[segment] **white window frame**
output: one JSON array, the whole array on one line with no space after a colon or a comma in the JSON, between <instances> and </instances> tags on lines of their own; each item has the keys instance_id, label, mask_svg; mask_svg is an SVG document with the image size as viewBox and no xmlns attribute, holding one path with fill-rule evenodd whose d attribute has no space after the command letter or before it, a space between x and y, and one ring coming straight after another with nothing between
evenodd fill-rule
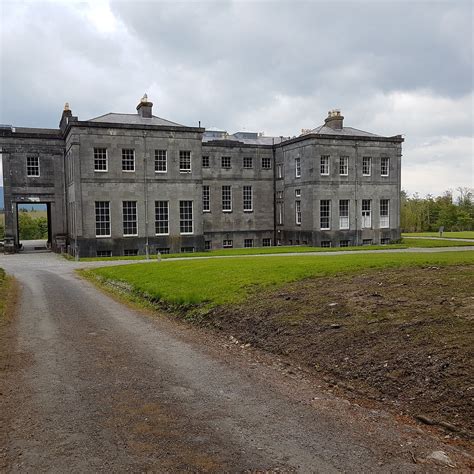
<instances>
[{"instance_id":1,"label":"white window frame","mask_svg":"<svg viewBox=\"0 0 474 474\"><path fill-rule=\"evenodd\" d=\"M182 173L191 173L192 169L192 156L191 151L187 150L179 150L179 172ZM189 168L187 167L186 168L182 166L184 162L187 166L188 163L187 162L189 158ZM189 156L184 155L189 153ZM186 160L186 163L183 161Z\"/></svg>"},{"instance_id":2,"label":"white window frame","mask_svg":"<svg viewBox=\"0 0 474 474\"><path fill-rule=\"evenodd\" d=\"M125 237L138 236L138 216L137 201L129 200L125 200L127 201L122 201L122 226L123 236ZM136 232L132 233L125 233L126 222L125 219L126 218L125 211L125 203L134 203L134 206L132 206L131 209L134 207L135 221L134 222L136 230ZM131 222L133 226L133 220L131 220L127 219L127 224Z\"/></svg>"},{"instance_id":3,"label":"white window frame","mask_svg":"<svg viewBox=\"0 0 474 474\"><path fill-rule=\"evenodd\" d=\"M380 209L379 214L380 224L380 228L389 228L390 226L390 200L388 199L380 199L380 204L379 202ZM385 206L386 203L386 208Z\"/></svg>"},{"instance_id":4,"label":"white window frame","mask_svg":"<svg viewBox=\"0 0 474 474\"><path fill-rule=\"evenodd\" d=\"M277 202L278 219L277 224L279 225L283 225L283 218L284 206L283 202Z\"/></svg>"},{"instance_id":5,"label":"white window frame","mask_svg":"<svg viewBox=\"0 0 474 474\"><path fill-rule=\"evenodd\" d=\"M180 235L190 235L194 234L194 220L193 201L191 200L180 200L179 203L179 213L180 223L179 221L180 229ZM191 203L191 219L188 218L186 219L183 218L182 209L182 203ZM190 220L191 222L191 231L182 231L183 223L184 221L188 221Z\"/></svg>"},{"instance_id":6,"label":"white window frame","mask_svg":"<svg viewBox=\"0 0 474 474\"><path fill-rule=\"evenodd\" d=\"M108 172L108 152L107 148L99 147L94 147L93 151L94 157L94 172L100 173L103 172ZM104 160L104 156L97 156L103 151L105 151L105 169L98 169L97 166L97 160Z\"/></svg>"},{"instance_id":7,"label":"white window frame","mask_svg":"<svg viewBox=\"0 0 474 474\"><path fill-rule=\"evenodd\" d=\"M262 241L262 246L265 247L271 247L272 245L272 239L270 238L263 238Z\"/></svg>"},{"instance_id":8,"label":"white window frame","mask_svg":"<svg viewBox=\"0 0 474 474\"><path fill-rule=\"evenodd\" d=\"M339 229L342 230L346 230L350 228L350 202L347 198L343 200L339 200ZM346 206L347 203L347 208Z\"/></svg>"},{"instance_id":9,"label":"white window frame","mask_svg":"<svg viewBox=\"0 0 474 474\"><path fill-rule=\"evenodd\" d=\"M232 187L229 185L223 185L221 189L222 212L232 212ZM226 194L228 190L228 196L224 194L225 192Z\"/></svg>"},{"instance_id":10,"label":"white window frame","mask_svg":"<svg viewBox=\"0 0 474 474\"><path fill-rule=\"evenodd\" d=\"M301 225L302 221L301 205L301 201L300 200L296 200L295 203L295 221L296 225Z\"/></svg>"},{"instance_id":11,"label":"white window frame","mask_svg":"<svg viewBox=\"0 0 474 474\"><path fill-rule=\"evenodd\" d=\"M155 168L155 173L163 173L161 174L167 173L168 169L168 157L167 150L165 149L156 149L155 152L155 160L154 164ZM158 169L156 168L160 168L160 163L161 165L164 163L164 170L162 169ZM164 162L163 160L163 152L164 154Z\"/></svg>"},{"instance_id":12,"label":"white window frame","mask_svg":"<svg viewBox=\"0 0 474 474\"><path fill-rule=\"evenodd\" d=\"M155 235L159 236L164 235L169 235L169 201L167 200L159 200L155 201ZM157 232L157 227L165 222L167 231L165 232ZM162 216L158 214L164 209L166 209L166 220L162 218ZM161 203L166 203L166 205L162 207ZM159 219L157 218L160 217Z\"/></svg>"},{"instance_id":13,"label":"white window frame","mask_svg":"<svg viewBox=\"0 0 474 474\"><path fill-rule=\"evenodd\" d=\"M301 190L300 188L296 188L295 191L295 196L296 198L300 198L301 196Z\"/></svg>"},{"instance_id":14,"label":"white window frame","mask_svg":"<svg viewBox=\"0 0 474 474\"><path fill-rule=\"evenodd\" d=\"M330 173L330 156L328 155L322 155L320 158L320 174L323 176L328 176Z\"/></svg>"},{"instance_id":15,"label":"white window frame","mask_svg":"<svg viewBox=\"0 0 474 474\"><path fill-rule=\"evenodd\" d=\"M223 248L233 248L233 240L231 239L227 239L223 240Z\"/></svg>"},{"instance_id":16,"label":"white window frame","mask_svg":"<svg viewBox=\"0 0 474 474\"><path fill-rule=\"evenodd\" d=\"M40 177L40 163L39 156L27 156L26 159L26 165L27 177ZM32 174L30 170L31 170L33 169L37 170L37 175L36 173ZM35 164L29 164L29 160L35 160Z\"/></svg>"},{"instance_id":17,"label":"white window frame","mask_svg":"<svg viewBox=\"0 0 474 474\"><path fill-rule=\"evenodd\" d=\"M135 149L126 148L122 148L122 172L130 173L134 173L136 170L136 164ZM133 169L124 169L124 166L126 161L130 161L130 157L128 152L132 152L132 157ZM124 156L127 155L129 156Z\"/></svg>"},{"instance_id":18,"label":"white window frame","mask_svg":"<svg viewBox=\"0 0 474 474\"><path fill-rule=\"evenodd\" d=\"M283 177L283 165L281 164L277 164L277 179L282 179Z\"/></svg>"},{"instance_id":19,"label":"white window frame","mask_svg":"<svg viewBox=\"0 0 474 474\"><path fill-rule=\"evenodd\" d=\"M249 238L245 238L247 239L244 239L244 248L253 248L254 246L254 239ZM250 245L246 245L249 243L250 243Z\"/></svg>"},{"instance_id":20,"label":"white window frame","mask_svg":"<svg viewBox=\"0 0 474 474\"><path fill-rule=\"evenodd\" d=\"M202 188L202 204L203 208L202 209L204 213L208 213L211 211L210 206L210 186L208 185L203 185Z\"/></svg>"},{"instance_id":21,"label":"white window frame","mask_svg":"<svg viewBox=\"0 0 474 474\"><path fill-rule=\"evenodd\" d=\"M339 159L339 175L342 176L348 176L349 161L349 157L347 156L340 156Z\"/></svg>"},{"instance_id":22,"label":"white window frame","mask_svg":"<svg viewBox=\"0 0 474 474\"><path fill-rule=\"evenodd\" d=\"M390 173L390 158L388 157L381 157L381 176L384 177L388 177ZM385 167L386 168L386 172L384 174L384 167ZM384 166L384 162L387 164Z\"/></svg>"},{"instance_id":23,"label":"white window frame","mask_svg":"<svg viewBox=\"0 0 474 474\"><path fill-rule=\"evenodd\" d=\"M242 189L243 205L243 211L246 212L253 212L253 190L252 186L246 185L244 185Z\"/></svg>"},{"instance_id":24,"label":"white window frame","mask_svg":"<svg viewBox=\"0 0 474 474\"><path fill-rule=\"evenodd\" d=\"M296 178L300 178L301 176L301 159L300 157L296 157L295 160L295 176Z\"/></svg>"},{"instance_id":25,"label":"white window frame","mask_svg":"<svg viewBox=\"0 0 474 474\"><path fill-rule=\"evenodd\" d=\"M362 175L365 176L371 176L372 166L372 157L371 157L366 156L362 158ZM368 162L368 171L366 167L366 166Z\"/></svg>"},{"instance_id":26,"label":"white window frame","mask_svg":"<svg viewBox=\"0 0 474 474\"><path fill-rule=\"evenodd\" d=\"M330 230L331 226L331 200L327 199L323 199L325 200L320 200L320 230ZM327 226L323 226L322 224L323 222L323 218L328 220L327 221ZM325 207L324 212L324 216L323 213L323 206ZM327 216L326 213L326 206L327 208Z\"/></svg>"},{"instance_id":27,"label":"white window frame","mask_svg":"<svg viewBox=\"0 0 474 474\"><path fill-rule=\"evenodd\" d=\"M369 199L362 199L361 206L362 219L361 224L361 228L363 229L368 228L372 228L372 201Z\"/></svg>"},{"instance_id":28,"label":"white window frame","mask_svg":"<svg viewBox=\"0 0 474 474\"><path fill-rule=\"evenodd\" d=\"M95 201L94 205L95 213L95 232L96 238L106 238L111 237L111 218L110 205L110 201ZM107 204L107 212L108 220L99 222L98 217L100 217L97 212L99 207L96 205L100 203L101 204ZM106 234L102 234L97 232L98 228L97 227L98 224L103 224L101 223L106 223L108 226L108 231L110 231Z\"/></svg>"}]
</instances>

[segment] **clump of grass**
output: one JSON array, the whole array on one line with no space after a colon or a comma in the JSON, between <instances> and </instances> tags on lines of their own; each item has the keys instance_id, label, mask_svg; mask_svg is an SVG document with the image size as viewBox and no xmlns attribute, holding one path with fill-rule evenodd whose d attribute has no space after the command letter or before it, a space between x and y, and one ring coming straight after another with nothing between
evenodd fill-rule
<instances>
[{"instance_id":1,"label":"clump of grass","mask_svg":"<svg viewBox=\"0 0 474 474\"><path fill-rule=\"evenodd\" d=\"M474 231L460 231L458 232L443 232L441 237L450 238L459 238L474 239ZM403 233L402 236L413 237L419 236L422 237L440 237L439 232L421 232L417 233Z\"/></svg>"},{"instance_id":2,"label":"clump of grass","mask_svg":"<svg viewBox=\"0 0 474 474\"><path fill-rule=\"evenodd\" d=\"M285 283L310 278L321 277L360 271L373 268L393 268L411 266L466 264L474 264L474 252L447 252L434 254L418 253L401 253L359 254L323 256L297 256L258 258L245 258L167 261L154 264L135 264L123 266L106 267L80 271L84 276L108 282L120 282L129 286L131 292L150 301L181 308L202 307L208 308L218 305L242 302L249 295L257 293L263 288L279 286Z\"/></svg>"}]
</instances>

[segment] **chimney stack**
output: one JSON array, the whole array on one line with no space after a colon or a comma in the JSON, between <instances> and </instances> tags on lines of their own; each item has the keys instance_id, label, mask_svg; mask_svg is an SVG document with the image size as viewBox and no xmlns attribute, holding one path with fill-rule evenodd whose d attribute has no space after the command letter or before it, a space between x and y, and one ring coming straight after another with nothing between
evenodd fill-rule
<instances>
[{"instance_id":1,"label":"chimney stack","mask_svg":"<svg viewBox=\"0 0 474 474\"><path fill-rule=\"evenodd\" d=\"M340 110L336 109L335 109L328 112L328 116L325 120L325 125L335 130L342 130L343 128L343 122L344 118L341 114Z\"/></svg>"},{"instance_id":2,"label":"chimney stack","mask_svg":"<svg viewBox=\"0 0 474 474\"><path fill-rule=\"evenodd\" d=\"M147 94L144 94L144 95L140 101L136 108L138 115L144 118L152 118L152 111L153 103L148 101L148 99Z\"/></svg>"}]
</instances>

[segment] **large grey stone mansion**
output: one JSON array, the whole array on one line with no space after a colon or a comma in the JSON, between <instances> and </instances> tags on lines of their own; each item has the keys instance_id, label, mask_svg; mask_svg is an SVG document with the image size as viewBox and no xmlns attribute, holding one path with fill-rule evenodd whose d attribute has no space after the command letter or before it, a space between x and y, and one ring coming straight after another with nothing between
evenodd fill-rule
<instances>
[{"instance_id":1,"label":"large grey stone mansion","mask_svg":"<svg viewBox=\"0 0 474 474\"><path fill-rule=\"evenodd\" d=\"M136 114L109 113L86 121L77 120L66 103L58 129L45 129L4 126L0 127L0 144L3 161L5 204L5 250L13 252L20 248L18 229L18 205L28 203L46 203L49 221L49 242L53 250L83 257L202 251L211 249L253 247L279 245L302 245L343 247L353 245L385 244L399 239L401 145L404 140L400 135L385 137L344 126L344 118L339 111L330 111L324 124L294 137L269 137L259 133L239 132L231 135L224 131L185 126L152 115L152 104L145 95L138 105Z\"/></svg>"}]
</instances>

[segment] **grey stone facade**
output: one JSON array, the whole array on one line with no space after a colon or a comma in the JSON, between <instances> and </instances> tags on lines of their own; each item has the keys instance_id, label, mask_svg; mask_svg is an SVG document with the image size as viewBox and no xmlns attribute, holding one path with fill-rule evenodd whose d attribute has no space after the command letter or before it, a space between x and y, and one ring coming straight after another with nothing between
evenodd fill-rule
<instances>
[{"instance_id":1,"label":"grey stone facade","mask_svg":"<svg viewBox=\"0 0 474 474\"><path fill-rule=\"evenodd\" d=\"M198 251L208 249L286 245L338 246L387 243L399 239L401 136L383 137L343 126L343 118L339 112L331 112L324 125L293 138L267 137L255 133L241 132L231 135L223 131L207 131L199 127L187 127L153 116L151 103L144 97L137 107L137 114L110 114L80 122L66 106L58 129L32 129L5 127L0 130L0 145L3 157L6 225L6 250L18 251L17 202L47 202L50 226L49 239L53 250L67 249L72 255L86 256ZM27 176L27 160L37 156L39 161L39 176Z\"/></svg>"}]
</instances>

